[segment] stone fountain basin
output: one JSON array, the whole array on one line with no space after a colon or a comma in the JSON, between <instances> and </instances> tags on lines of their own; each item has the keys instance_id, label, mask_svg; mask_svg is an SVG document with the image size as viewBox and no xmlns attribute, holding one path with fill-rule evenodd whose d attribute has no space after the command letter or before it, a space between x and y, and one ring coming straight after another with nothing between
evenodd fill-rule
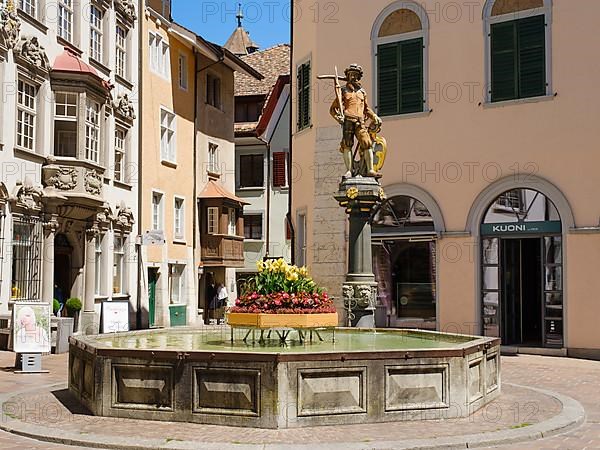
<instances>
[{"instance_id":1,"label":"stone fountain basin","mask_svg":"<svg viewBox=\"0 0 600 450\"><path fill-rule=\"evenodd\" d=\"M325 342L300 346L295 340L283 347L275 340L266 344L231 342L229 329L210 331L196 329L150 330L99 336L75 336L70 338L69 389L94 415L100 416L276 429L315 426L466 417L500 395L500 339L410 330L366 330L340 328L324 337Z\"/></svg>"}]
</instances>

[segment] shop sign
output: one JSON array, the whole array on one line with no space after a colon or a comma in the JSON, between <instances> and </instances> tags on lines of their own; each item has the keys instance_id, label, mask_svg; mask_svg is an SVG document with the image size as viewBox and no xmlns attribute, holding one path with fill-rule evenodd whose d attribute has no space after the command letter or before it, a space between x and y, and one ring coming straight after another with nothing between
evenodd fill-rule
<instances>
[{"instance_id":1,"label":"shop sign","mask_svg":"<svg viewBox=\"0 0 600 450\"><path fill-rule=\"evenodd\" d=\"M503 223L487 224L483 224L481 227L481 231L482 235L494 235L537 234L554 234L562 232L562 225L560 221L542 221L540 222Z\"/></svg>"}]
</instances>

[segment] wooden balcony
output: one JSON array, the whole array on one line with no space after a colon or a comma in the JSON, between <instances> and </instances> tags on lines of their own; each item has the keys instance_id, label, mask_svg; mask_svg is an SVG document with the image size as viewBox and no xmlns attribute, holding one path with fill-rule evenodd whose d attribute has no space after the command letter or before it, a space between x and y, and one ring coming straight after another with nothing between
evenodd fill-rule
<instances>
[{"instance_id":1,"label":"wooden balcony","mask_svg":"<svg viewBox=\"0 0 600 450\"><path fill-rule=\"evenodd\" d=\"M203 234L201 237L201 256L203 265L207 267L217 267L240 268L244 267L244 238L240 236L235 236L215 234Z\"/></svg>"}]
</instances>

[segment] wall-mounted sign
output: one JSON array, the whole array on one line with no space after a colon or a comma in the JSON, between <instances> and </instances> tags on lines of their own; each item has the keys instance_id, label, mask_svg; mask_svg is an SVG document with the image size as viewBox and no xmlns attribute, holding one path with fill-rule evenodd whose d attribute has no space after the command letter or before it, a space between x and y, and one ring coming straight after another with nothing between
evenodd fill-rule
<instances>
[{"instance_id":1,"label":"wall-mounted sign","mask_svg":"<svg viewBox=\"0 0 600 450\"><path fill-rule=\"evenodd\" d=\"M163 230L150 230L142 235L142 245L164 245L166 241L165 240L165 235Z\"/></svg>"},{"instance_id":2,"label":"wall-mounted sign","mask_svg":"<svg viewBox=\"0 0 600 450\"><path fill-rule=\"evenodd\" d=\"M51 350L50 333L50 304L37 302L16 302L13 307L13 350L17 353L49 353Z\"/></svg>"},{"instance_id":3,"label":"wall-mounted sign","mask_svg":"<svg viewBox=\"0 0 600 450\"><path fill-rule=\"evenodd\" d=\"M102 303L102 329L103 333L112 333L129 331L129 301L106 301Z\"/></svg>"},{"instance_id":4,"label":"wall-mounted sign","mask_svg":"<svg viewBox=\"0 0 600 450\"><path fill-rule=\"evenodd\" d=\"M557 234L562 232L562 225L560 221L543 221L539 222L502 223L482 224L481 229L481 235L498 235L533 234Z\"/></svg>"}]
</instances>

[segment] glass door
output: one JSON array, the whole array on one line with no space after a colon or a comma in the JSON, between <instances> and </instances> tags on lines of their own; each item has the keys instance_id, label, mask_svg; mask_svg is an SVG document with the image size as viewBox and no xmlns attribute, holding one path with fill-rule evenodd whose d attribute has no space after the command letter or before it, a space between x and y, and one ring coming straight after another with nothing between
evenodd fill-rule
<instances>
[{"instance_id":1,"label":"glass door","mask_svg":"<svg viewBox=\"0 0 600 450\"><path fill-rule=\"evenodd\" d=\"M500 301L501 297L500 280L500 275L499 238L483 238L482 243L482 307L483 329L484 336L493 337L500 337L501 317Z\"/></svg>"},{"instance_id":2,"label":"glass door","mask_svg":"<svg viewBox=\"0 0 600 450\"><path fill-rule=\"evenodd\" d=\"M543 273L544 301L543 315L544 317L544 345L550 347L563 347L564 343L564 338L563 334L564 330L563 323L564 318L563 303L563 256L562 237L544 237Z\"/></svg>"}]
</instances>

